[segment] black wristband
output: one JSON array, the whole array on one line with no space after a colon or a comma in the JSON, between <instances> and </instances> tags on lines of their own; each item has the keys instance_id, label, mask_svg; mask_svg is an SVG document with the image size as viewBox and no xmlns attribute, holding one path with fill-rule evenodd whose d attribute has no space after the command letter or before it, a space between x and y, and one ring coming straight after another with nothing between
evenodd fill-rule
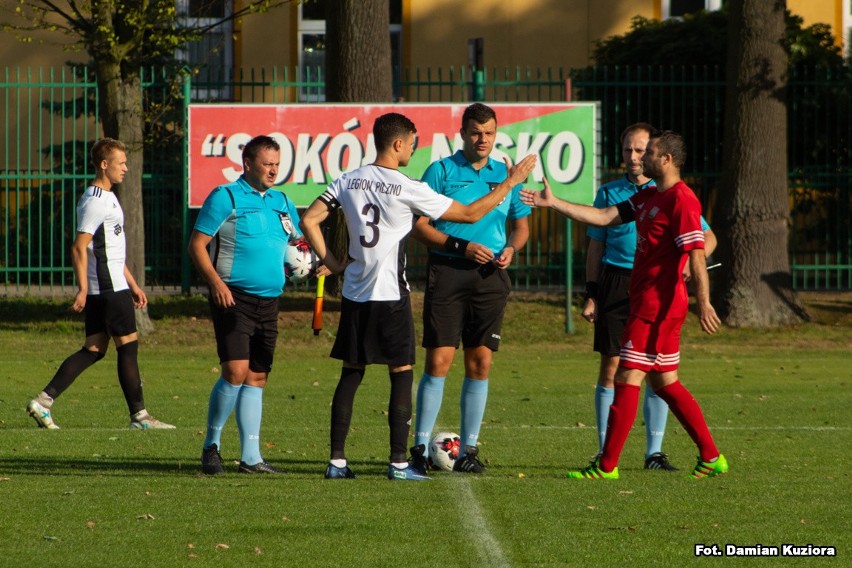
<instances>
[{"instance_id":1,"label":"black wristband","mask_svg":"<svg viewBox=\"0 0 852 568\"><path fill-rule=\"evenodd\" d=\"M596 299L599 289L599 284L595 281L587 281L585 285L586 292L585 296L586 300L591 299Z\"/></svg>"},{"instance_id":2,"label":"black wristband","mask_svg":"<svg viewBox=\"0 0 852 568\"><path fill-rule=\"evenodd\" d=\"M470 241L465 240L450 236L448 236L444 244L445 251L463 255L465 254L465 251Z\"/></svg>"}]
</instances>

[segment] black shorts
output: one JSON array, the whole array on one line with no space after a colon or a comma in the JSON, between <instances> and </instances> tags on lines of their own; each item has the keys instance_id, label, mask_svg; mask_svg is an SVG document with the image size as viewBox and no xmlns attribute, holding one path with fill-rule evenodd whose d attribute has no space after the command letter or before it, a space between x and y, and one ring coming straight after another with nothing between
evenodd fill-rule
<instances>
[{"instance_id":1,"label":"black shorts","mask_svg":"<svg viewBox=\"0 0 852 568\"><path fill-rule=\"evenodd\" d=\"M466 259L430 253L423 314L424 332L422 346L428 348L450 346L458 348L460 338L464 348L484 346L496 352L500 343L502 323L510 290L510 281L506 272L490 263L482 265Z\"/></svg>"},{"instance_id":2,"label":"black shorts","mask_svg":"<svg viewBox=\"0 0 852 568\"><path fill-rule=\"evenodd\" d=\"M277 297L272 298L256 296L230 288L235 304L228 308L221 308L213 302L212 297L208 297L217 345L217 351L220 362L248 360L250 371L269 373L272 367L273 357L278 334L277 327L279 308L279 301Z\"/></svg>"},{"instance_id":3,"label":"black shorts","mask_svg":"<svg viewBox=\"0 0 852 568\"><path fill-rule=\"evenodd\" d=\"M135 316L134 299L129 289L115 292L104 292L87 296L85 310L85 332L87 337L101 333L105 333L110 337L122 337L133 334L137 331Z\"/></svg>"},{"instance_id":4,"label":"black shorts","mask_svg":"<svg viewBox=\"0 0 852 568\"><path fill-rule=\"evenodd\" d=\"M629 296L630 270L607 264L604 264L601 272L597 305L597 316L594 327L594 351L609 356L618 356L621 349L621 341L629 313Z\"/></svg>"},{"instance_id":5,"label":"black shorts","mask_svg":"<svg viewBox=\"0 0 852 568\"><path fill-rule=\"evenodd\" d=\"M331 352L331 357L342 361L363 364L386 364L394 366L414 365L415 361L415 334L411 309L410 298L407 294L398 300L357 302L342 298L340 320L336 339Z\"/></svg>"}]
</instances>

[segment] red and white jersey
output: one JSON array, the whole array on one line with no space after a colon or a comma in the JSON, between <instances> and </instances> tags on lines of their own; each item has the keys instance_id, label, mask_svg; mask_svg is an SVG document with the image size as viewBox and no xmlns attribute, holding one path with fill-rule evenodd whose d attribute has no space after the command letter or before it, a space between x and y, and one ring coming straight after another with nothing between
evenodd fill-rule
<instances>
[{"instance_id":1,"label":"red and white jersey","mask_svg":"<svg viewBox=\"0 0 852 568\"><path fill-rule=\"evenodd\" d=\"M80 199L77 206L77 231L94 235L87 249L87 260L88 294L98 294L102 292L124 290L129 288L124 272L126 255L126 247L123 224L124 220L123 211L114 192L104 190L96 186L89 186Z\"/></svg>"},{"instance_id":2,"label":"red and white jersey","mask_svg":"<svg viewBox=\"0 0 852 568\"><path fill-rule=\"evenodd\" d=\"M417 214L437 219L447 211L453 200L432 190L428 184L414 180L394 169L373 165L368 165L344 174L331 184L319 198L332 210L339 206L343 208L350 241L349 252L352 262L346 267L342 296L355 302L398 300L409 291L405 273L405 243Z\"/></svg>"},{"instance_id":3,"label":"red and white jersey","mask_svg":"<svg viewBox=\"0 0 852 568\"><path fill-rule=\"evenodd\" d=\"M634 267L631 275L630 288L631 315L653 321L671 318L685 318L688 308L687 290L682 274L690 250L704 248L704 234L701 224L701 205L694 193L684 182L680 181L664 192L653 188L640 191L628 200L634 211L637 231L637 243Z\"/></svg>"}]
</instances>

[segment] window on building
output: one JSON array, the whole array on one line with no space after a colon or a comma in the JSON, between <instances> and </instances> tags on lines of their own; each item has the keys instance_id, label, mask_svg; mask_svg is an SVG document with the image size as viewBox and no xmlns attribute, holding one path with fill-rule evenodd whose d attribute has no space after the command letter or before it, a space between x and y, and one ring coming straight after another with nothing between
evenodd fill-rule
<instances>
[{"instance_id":1,"label":"window on building","mask_svg":"<svg viewBox=\"0 0 852 568\"><path fill-rule=\"evenodd\" d=\"M662 0L662 13L663 19L677 17L682 17L687 14L694 13L702 10L713 11L721 9L722 0Z\"/></svg>"},{"instance_id":2,"label":"window on building","mask_svg":"<svg viewBox=\"0 0 852 568\"><path fill-rule=\"evenodd\" d=\"M230 100L231 88L224 84L225 72L233 66L234 57L233 50L233 21L227 21L206 32L200 40L188 44L177 52L176 57L196 69L197 73L193 75L194 95L195 100L208 101ZM233 0L177 0L177 12L184 25L202 28L216 24L233 11Z\"/></svg>"},{"instance_id":3,"label":"window on building","mask_svg":"<svg viewBox=\"0 0 852 568\"><path fill-rule=\"evenodd\" d=\"M314 81L321 77L325 78L325 11L326 3L330 0L318 0L299 4L299 32L298 37L299 68L303 82L309 80ZM390 0L389 5L390 26L389 30L391 46L392 73L395 80L401 75L402 49L402 0ZM324 88L309 86L301 88L300 97L303 101L320 102L325 100ZM394 96L398 96L396 84L394 80Z\"/></svg>"}]
</instances>

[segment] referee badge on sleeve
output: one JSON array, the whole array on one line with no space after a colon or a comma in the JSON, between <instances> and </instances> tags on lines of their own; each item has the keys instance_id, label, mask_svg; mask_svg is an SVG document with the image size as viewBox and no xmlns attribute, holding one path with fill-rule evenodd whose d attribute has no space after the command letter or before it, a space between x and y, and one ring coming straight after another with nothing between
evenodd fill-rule
<instances>
[{"instance_id":1,"label":"referee badge on sleeve","mask_svg":"<svg viewBox=\"0 0 852 568\"><path fill-rule=\"evenodd\" d=\"M282 228L288 236L294 234L294 227L291 219L289 213L278 213Z\"/></svg>"}]
</instances>

